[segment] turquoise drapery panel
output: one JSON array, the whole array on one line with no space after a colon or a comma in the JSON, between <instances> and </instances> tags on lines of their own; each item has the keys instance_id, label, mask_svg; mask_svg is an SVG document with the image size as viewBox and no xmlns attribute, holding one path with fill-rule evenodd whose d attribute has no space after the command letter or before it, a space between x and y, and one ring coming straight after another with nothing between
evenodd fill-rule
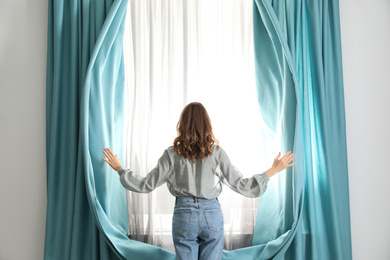
<instances>
[{"instance_id":1,"label":"turquoise drapery panel","mask_svg":"<svg viewBox=\"0 0 390 260\"><path fill-rule=\"evenodd\" d=\"M350 259L350 246L347 178L341 68L339 41L333 42L338 36L338 6L332 5L330 11L319 12L331 2L307 5L299 0L292 3L255 0L254 21L259 100L265 120L273 132L281 132L285 150L293 147L296 155L296 165L281 183L282 190L272 189L261 201L271 200L277 203L261 203L252 247L231 251L224 251L223 259L325 259L330 256L339 259ZM175 259L174 254L160 248L127 239L127 211L124 191L115 175L100 159L102 148L108 146L121 152L124 82L122 45L126 0L86 1L49 1L48 55L47 72L47 184L48 200L45 251L45 259ZM320 31L308 31L307 18L325 20ZM324 52L321 44L323 31L329 32L332 37L325 49L331 53L324 58L320 54ZM312 16L308 15L308 6L313 7ZM315 61L325 66L316 68Z\"/></svg>"},{"instance_id":2,"label":"turquoise drapery panel","mask_svg":"<svg viewBox=\"0 0 390 260\"><path fill-rule=\"evenodd\" d=\"M120 31L125 8L120 5L126 5L126 1L65 1L51 0L49 4L48 32L47 81L46 101L47 105L46 129L47 133L47 212L45 246L45 259L123 259L122 255L118 253L109 236L105 233L94 219L97 213L103 209L111 218L114 227L126 234L127 230L126 211L118 207L126 207L124 196L115 191L104 198L98 195L108 187L118 191L119 187L108 176L95 181L95 194L86 188L86 166L89 162L86 158L85 118L89 117L91 121L90 128L97 127L90 130L92 138L88 140L91 147L95 144L99 145L102 133L120 137L120 113L116 114L120 109L123 75L119 73L123 65L121 54L122 50ZM92 107L90 100L98 98L96 94L104 91L106 104L108 99L113 103L100 114L96 114L100 107ZM95 123L97 117L112 123L109 127L98 129L99 125ZM93 202L96 197L100 198L99 210L93 210ZM105 138L106 143L118 147L117 143ZM99 63L100 74L92 72ZM103 79L97 85L96 77L104 75ZM88 113L84 110L87 105L94 113Z\"/></svg>"},{"instance_id":3,"label":"turquoise drapery panel","mask_svg":"<svg viewBox=\"0 0 390 260\"><path fill-rule=\"evenodd\" d=\"M123 131L124 89L123 37L127 0L103 1L56 1L49 1L47 88L47 184L48 199L45 246L45 259L174 259L175 255L163 249L128 239L127 207L125 190L118 180L118 176L101 160L103 147L111 147L118 152L122 150Z\"/></svg>"},{"instance_id":4,"label":"turquoise drapery panel","mask_svg":"<svg viewBox=\"0 0 390 260\"><path fill-rule=\"evenodd\" d=\"M264 119L271 132L280 134L284 144L282 148L286 150L293 147L296 155L296 164L291 175L279 176L285 188L268 192L261 200L257 220L253 245L261 244L273 239L276 241L285 235L284 246L268 252L266 258L285 259L352 259L351 248L348 180L344 104L338 0L303 1L267 0L255 0L254 19L255 61L259 102ZM269 197L278 197L280 200L273 200Z\"/></svg>"}]
</instances>

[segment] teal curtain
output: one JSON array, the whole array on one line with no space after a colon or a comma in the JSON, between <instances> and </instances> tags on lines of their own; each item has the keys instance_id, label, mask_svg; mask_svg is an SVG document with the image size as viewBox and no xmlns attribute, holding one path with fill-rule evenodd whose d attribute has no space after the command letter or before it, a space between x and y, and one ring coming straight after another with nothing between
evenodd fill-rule
<instances>
[{"instance_id":1,"label":"teal curtain","mask_svg":"<svg viewBox=\"0 0 390 260\"><path fill-rule=\"evenodd\" d=\"M121 152L123 143L124 86L123 37L127 0L98 0L70 1L50 0L49 7L47 77L47 191L47 212L45 246L45 259L92 259L176 259L174 254L160 248L132 240L127 237L128 231L126 193L116 174L101 160L103 147L110 147Z\"/></svg>"},{"instance_id":2,"label":"teal curtain","mask_svg":"<svg viewBox=\"0 0 390 260\"><path fill-rule=\"evenodd\" d=\"M261 199L252 247L224 252L223 259L351 259L345 131L338 5L337 1L323 1L315 2L254 0L255 62L260 108L271 133L281 134L283 141L283 150L293 149L296 155L296 165L285 174L280 176L278 186L272 186ZM47 63L47 211L45 247L45 259L175 259L175 255L163 249L128 239L126 194L117 177L100 158L103 147L111 147L116 151L122 151L123 130L124 92L123 36L127 0L49 0L48 52Z\"/></svg>"},{"instance_id":3,"label":"teal curtain","mask_svg":"<svg viewBox=\"0 0 390 260\"><path fill-rule=\"evenodd\" d=\"M282 150L286 151L293 148L296 155L296 166L285 175L279 176L281 188L269 191L260 201L253 244L278 243L279 246L265 252L264 258L287 259L352 259L351 244L345 118L338 0L295 1L279 0L254 0L254 30L256 75L259 105L264 119L272 133L279 134L283 141Z\"/></svg>"},{"instance_id":4,"label":"teal curtain","mask_svg":"<svg viewBox=\"0 0 390 260\"><path fill-rule=\"evenodd\" d=\"M103 149L103 145L120 147L121 115L123 100L123 74L122 47L123 21L127 1L99 1L91 0L77 1L49 0L47 71L47 90L46 95L47 111L46 124L47 140L47 212L45 246L45 259L123 259L110 237L111 233L105 233L96 219L99 213L110 218L113 230L126 234L127 230L125 193L117 183L117 179L110 175L104 175L100 169L102 165L94 157ZM90 164L94 162L95 172L91 171ZM96 175L97 178L85 178L89 175Z\"/></svg>"}]
</instances>

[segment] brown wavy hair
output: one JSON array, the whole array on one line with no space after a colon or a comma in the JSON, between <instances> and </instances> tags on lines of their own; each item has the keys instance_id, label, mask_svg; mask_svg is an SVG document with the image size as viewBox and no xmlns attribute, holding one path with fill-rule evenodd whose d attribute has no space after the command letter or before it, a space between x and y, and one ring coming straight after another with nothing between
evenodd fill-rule
<instances>
[{"instance_id":1,"label":"brown wavy hair","mask_svg":"<svg viewBox=\"0 0 390 260\"><path fill-rule=\"evenodd\" d=\"M186 158L191 158L193 162L198 158L202 159L212 154L212 147L215 143L219 149L218 141L213 134L211 121L205 108L200 102L194 102L187 105L183 110L176 128L178 136L174 139L174 151L178 154L182 155Z\"/></svg>"}]
</instances>

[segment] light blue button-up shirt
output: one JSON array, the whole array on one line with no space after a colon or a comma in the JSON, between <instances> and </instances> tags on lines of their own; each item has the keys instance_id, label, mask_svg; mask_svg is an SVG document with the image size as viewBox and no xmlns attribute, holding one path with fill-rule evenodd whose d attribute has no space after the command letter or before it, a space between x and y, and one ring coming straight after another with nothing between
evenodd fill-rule
<instances>
[{"instance_id":1,"label":"light blue button-up shirt","mask_svg":"<svg viewBox=\"0 0 390 260\"><path fill-rule=\"evenodd\" d=\"M208 199L215 198L219 196L222 190L222 182L235 191L247 197L259 197L265 192L269 178L265 173L253 175L251 178L243 178L242 174L231 163L225 151L220 147L213 146L213 151L211 155L203 159L195 159L195 163L190 159L185 159L183 156L176 153L172 146L165 150L163 154L158 161L158 165L144 177L137 175L131 170L123 167L119 169L120 181L125 188L134 192L147 193L152 191L166 182L171 194L176 197L189 196L193 196Z\"/></svg>"}]
</instances>

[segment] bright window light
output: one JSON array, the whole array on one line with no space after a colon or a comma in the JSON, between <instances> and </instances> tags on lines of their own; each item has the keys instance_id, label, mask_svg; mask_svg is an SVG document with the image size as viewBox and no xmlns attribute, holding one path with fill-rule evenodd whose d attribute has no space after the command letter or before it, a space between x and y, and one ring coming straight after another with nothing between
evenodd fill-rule
<instances>
[{"instance_id":1,"label":"bright window light","mask_svg":"<svg viewBox=\"0 0 390 260\"><path fill-rule=\"evenodd\" d=\"M201 102L209 112L215 135L235 166L247 177L263 172L271 166L273 158L278 152L277 138L273 139L266 133L259 109L255 84L252 23L252 0L194 0L190 1L176 0L135 0L129 2L125 33L124 45L127 93L125 121L126 165L140 175L144 175L154 167L165 149L173 144L176 133L176 126L181 112L185 105L193 101ZM154 238L147 241L170 249L172 241L161 241L160 234L170 234L174 200L165 186L148 195L128 194L130 232L140 232ZM258 200L246 198L231 191L225 186L220 199L224 213L225 225L225 240L235 234L251 234L256 220ZM229 249L236 246L225 244L225 248Z\"/></svg>"}]
</instances>

